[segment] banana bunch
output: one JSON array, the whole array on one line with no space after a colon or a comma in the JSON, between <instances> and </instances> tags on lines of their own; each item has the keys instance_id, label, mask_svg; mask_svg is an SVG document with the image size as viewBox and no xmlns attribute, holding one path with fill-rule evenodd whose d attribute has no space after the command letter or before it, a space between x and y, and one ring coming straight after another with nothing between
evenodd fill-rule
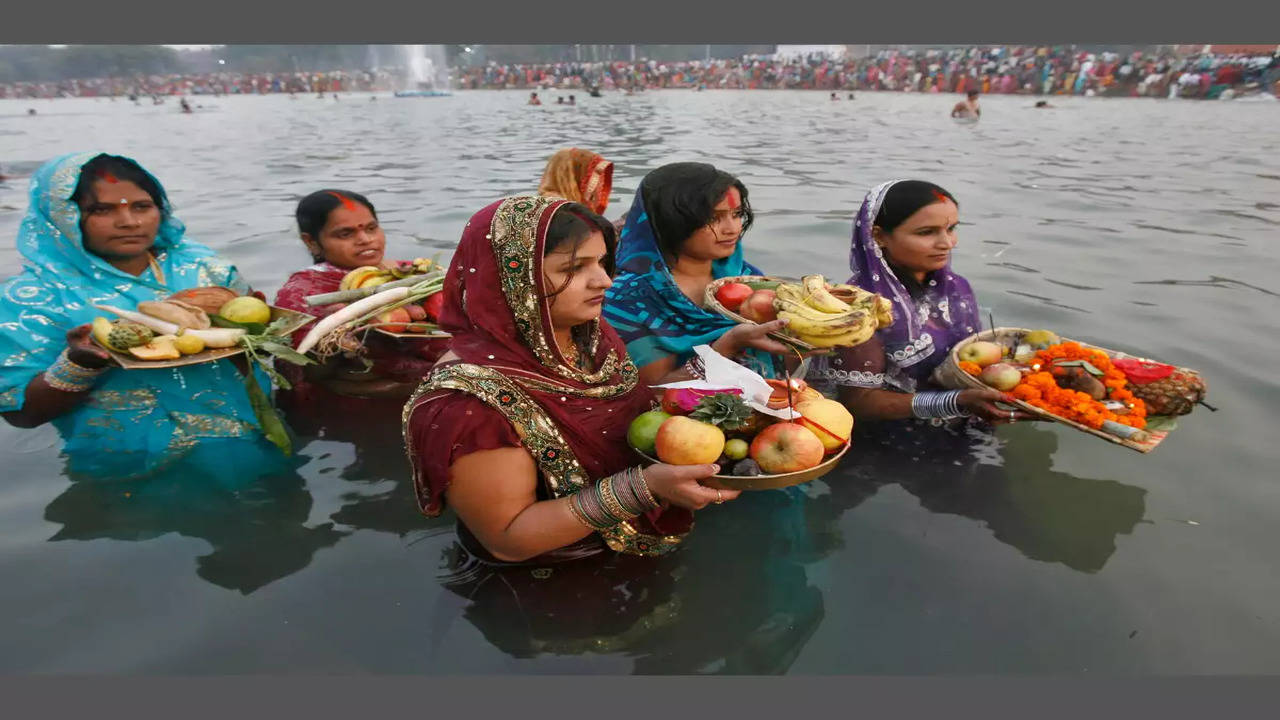
<instances>
[{"instance_id":1,"label":"banana bunch","mask_svg":"<svg viewBox=\"0 0 1280 720\"><path fill-rule=\"evenodd\" d=\"M383 284L394 279L390 271L376 266L361 266L347 273L340 282L339 290L347 290L365 287L370 287Z\"/></svg>"},{"instance_id":2,"label":"banana bunch","mask_svg":"<svg viewBox=\"0 0 1280 720\"><path fill-rule=\"evenodd\" d=\"M842 284L829 287L822 275L804 275L800 284L782 283L777 287L774 305L780 319L788 319L787 333L811 345L824 348L842 346L852 347L868 341L877 329L891 325L893 320L891 302L875 293L871 293L855 286Z\"/></svg>"},{"instance_id":3,"label":"banana bunch","mask_svg":"<svg viewBox=\"0 0 1280 720\"><path fill-rule=\"evenodd\" d=\"M415 275L424 275L440 268L438 264L427 258L417 258L410 260L395 261L390 267L385 269L377 266L363 266L350 271L341 281L339 290L347 290L381 285L390 281L403 279Z\"/></svg>"}]
</instances>

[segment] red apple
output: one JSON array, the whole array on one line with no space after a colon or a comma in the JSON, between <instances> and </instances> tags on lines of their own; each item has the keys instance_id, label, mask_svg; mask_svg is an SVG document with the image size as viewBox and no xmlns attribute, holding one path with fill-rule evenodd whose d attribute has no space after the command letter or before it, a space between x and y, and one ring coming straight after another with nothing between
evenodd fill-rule
<instances>
[{"instance_id":1,"label":"red apple","mask_svg":"<svg viewBox=\"0 0 1280 720\"><path fill-rule=\"evenodd\" d=\"M440 317L444 302L444 296L442 291L429 296L422 304L427 314L427 318L433 322L438 322Z\"/></svg>"},{"instance_id":2,"label":"red apple","mask_svg":"<svg viewBox=\"0 0 1280 720\"><path fill-rule=\"evenodd\" d=\"M658 430L654 443L656 454L661 462L674 465L694 465L714 463L722 454L725 443L725 436L717 426L701 422L682 416L674 416L664 421Z\"/></svg>"},{"instance_id":3,"label":"red apple","mask_svg":"<svg viewBox=\"0 0 1280 720\"><path fill-rule=\"evenodd\" d=\"M404 307L400 307L382 313L376 316L376 322L385 330L389 332L404 332L406 324L412 321L410 314Z\"/></svg>"},{"instance_id":4,"label":"red apple","mask_svg":"<svg viewBox=\"0 0 1280 720\"><path fill-rule=\"evenodd\" d=\"M774 307L775 291L767 289L762 289L756 291L741 304L737 312L745 318L755 323L764 323L777 319L777 312Z\"/></svg>"},{"instance_id":5,"label":"red apple","mask_svg":"<svg viewBox=\"0 0 1280 720\"><path fill-rule=\"evenodd\" d=\"M742 283L726 283L718 289L715 295L717 301L728 310L736 312L745 300L755 292L750 287Z\"/></svg>"},{"instance_id":6,"label":"red apple","mask_svg":"<svg viewBox=\"0 0 1280 720\"><path fill-rule=\"evenodd\" d=\"M750 456L759 466L762 471L769 474L776 474L800 471L814 467L821 463L825 454L825 449L821 440L808 428L793 422L780 422L768 426L757 435L750 445Z\"/></svg>"},{"instance_id":7,"label":"red apple","mask_svg":"<svg viewBox=\"0 0 1280 720\"><path fill-rule=\"evenodd\" d=\"M997 363L985 367L980 374L980 378L985 384L998 390L1005 391L1011 390L1021 382L1022 376L1020 371L1015 367L1006 363Z\"/></svg>"}]
</instances>

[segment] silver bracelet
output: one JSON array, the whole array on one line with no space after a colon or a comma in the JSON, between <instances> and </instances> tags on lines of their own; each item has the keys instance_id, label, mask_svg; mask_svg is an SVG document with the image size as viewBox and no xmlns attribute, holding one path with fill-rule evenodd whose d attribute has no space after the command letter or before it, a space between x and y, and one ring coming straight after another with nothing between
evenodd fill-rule
<instances>
[{"instance_id":1,"label":"silver bracelet","mask_svg":"<svg viewBox=\"0 0 1280 720\"><path fill-rule=\"evenodd\" d=\"M913 417L920 418L938 418L943 419L961 417L969 415L959 407L958 398L961 392L960 390L951 390L947 391L938 391L918 392L913 395L911 403L911 409Z\"/></svg>"},{"instance_id":2,"label":"silver bracelet","mask_svg":"<svg viewBox=\"0 0 1280 720\"><path fill-rule=\"evenodd\" d=\"M695 378L701 379L705 378L705 366L700 356L696 354L683 364L683 369Z\"/></svg>"}]
</instances>

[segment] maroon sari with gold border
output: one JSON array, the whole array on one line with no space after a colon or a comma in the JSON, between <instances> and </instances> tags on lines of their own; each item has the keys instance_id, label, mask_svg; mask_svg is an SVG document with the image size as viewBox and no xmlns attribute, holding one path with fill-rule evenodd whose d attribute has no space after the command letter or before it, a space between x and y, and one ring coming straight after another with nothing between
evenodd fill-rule
<instances>
[{"instance_id":1,"label":"maroon sari with gold border","mask_svg":"<svg viewBox=\"0 0 1280 720\"><path fill-rule=\"evenodd\" d=\"M430 516L442 512L452 460L468 452L518 444L529 451L540 469L539 499L563 498L606 476L638 463L625 439L630 420L652 406L653 393L638 382L638 372L616 332L602 319L574 329L591 362L587 370L572 366L563 356L553 338L548 305L541 293L542 262L548 224L565 200L520 196L493 203L470 219L446 276L441 326L453 335L452 350L461 360L438 366L404 407L404 432L421 510ZM692 513L681 508L654 511L599 534L601 540L614 551L639 555L660 555L674 550L692 526ZM580 543L565 549L581 555ZM529 562L548 562L546 556Z\"/></svg>"}]
</instances>

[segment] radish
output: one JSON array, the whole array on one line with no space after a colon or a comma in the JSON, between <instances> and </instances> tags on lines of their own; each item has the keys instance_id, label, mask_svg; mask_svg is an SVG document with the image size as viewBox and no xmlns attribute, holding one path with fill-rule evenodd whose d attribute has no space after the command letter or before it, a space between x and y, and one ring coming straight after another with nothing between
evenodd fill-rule
<instances>
[{"instance_id":1,"label":"radish","mask_svg":"<svg viewBox=\"0 0 1280 720\"><path fill-rule=\"evenodd\" d=\"M398 302L406 298L410 292L410 287L399 287L363 298L321 319L309 332L296 348L299 353L305 353L312 348L323 338L333 330L346 323L356 320L378 308Z\"/></svg>"},{"instance_id":2,"label":"radish","mask_svg":"<svg viewBox=\"0 0 1280 720\"><path fill-rule=\"evenodd\" d=\"M207 348L226 348L235 347L246 333L244 329L234 328L188 329L184 331L176 324L141 313L94 303L92 306L97 309L112 313L133 322L144 325L162 334L177 334L181 332L195 336L203 340Z\"/></svg>"}]
</instances>

